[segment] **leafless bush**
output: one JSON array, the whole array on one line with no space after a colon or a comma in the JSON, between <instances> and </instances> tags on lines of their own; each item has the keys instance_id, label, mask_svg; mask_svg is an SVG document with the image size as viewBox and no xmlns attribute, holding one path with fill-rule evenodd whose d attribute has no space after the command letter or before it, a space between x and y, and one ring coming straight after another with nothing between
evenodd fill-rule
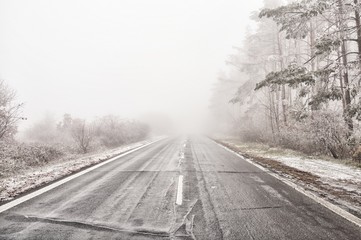
<instances>
[{"instance_id":1,"label":"leafless bush","mask_svg":"<svg viewBox=\"0 0 361 240\"><path fill-rule=\"evenodd\" d=\"M71 132L71 134L74 140L79 148L83 153L87 153L90 150L92 142L94 141L94 130L92 125L91 124L87 124L85 120L81 119L74 119L72 123Z\"/></svg>"},{"instance_id":2,"label":"leafless bush","mask_svg":"<svg viewBox=\"0 0 361 240\"><path fill-rule=\"evenodd\" d=\"M13 138L14 135L17 131L17 122L22 118L19 116L22 105L23 104L18 104L14 103L16 94L14 90L10 89L3 80L0 80L0 140L2 139L9 138Z\"/></svg>"}]
</instances>

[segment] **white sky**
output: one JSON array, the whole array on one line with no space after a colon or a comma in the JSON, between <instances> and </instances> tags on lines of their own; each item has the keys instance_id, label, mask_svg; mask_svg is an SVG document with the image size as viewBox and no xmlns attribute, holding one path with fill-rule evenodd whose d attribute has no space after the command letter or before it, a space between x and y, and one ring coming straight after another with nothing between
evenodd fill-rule
<instances>
[{"instance_id":1,"label":"white sky","mask_svg":"<svg viewBox=\"0 0 361 240\"><path fill-rule=\"evenodd\" d=\"M17 90L18 100L25 103L24 115L32 122L46 112L50 112L60 116L65 112L80 117L90 117L112 113L125 117L135 117L144 113L153 112L167 113L173 117L197 116L206 111L212 85L216 80L218 72L226 67L224 62L228 54L232 53L232 46L240 46L246 27L251 23L248 19L251 12L260 8L262 0L245 1L239 0L61 0L0 0L0 77Z\"/></svg>"}]
</instances>

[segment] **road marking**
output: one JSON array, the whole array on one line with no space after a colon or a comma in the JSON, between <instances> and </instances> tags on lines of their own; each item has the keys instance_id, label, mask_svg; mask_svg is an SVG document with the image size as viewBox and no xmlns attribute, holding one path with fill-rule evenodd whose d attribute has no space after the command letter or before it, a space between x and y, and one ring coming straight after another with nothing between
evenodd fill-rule
<instances>
[{"instance_id":1,"label":"road marking","mask_svg":"<svg viewBox=\"0 0 361 240\"><path fill-rule=\"evenodd\" d=\"M211 140L213 141L218 145L228 151L236 155L242 159L253 165L266 172L270 175L290 186L290 187L303 194L330 210L338 215L351 222L360 227L361 227L361 219L352 214L345 210L325 200L313 193L306 190L294 183L290 181L275 173L270 172L269 170L262 166L243 156L239 153L219 143L212 139Z\"/></svg>"},{"instance_id":2,"label":"road marking","mask_svg":"<svg viewBox=\"0 0 361 240\"><path fill-rule=\"evenodd\" d=\"M183 189L183 175L180 175L178 181L177 197L176 202L177 205L182 205L182 201Z\"/></svg>"},{"instance_id":3,"label":"road marking","mask_svg":"<svg viewBox=\"0 0 361 240\"><path fill-rule=\"evenodd\" d=\"M1 206L0 207L0 213L1 213L22 203L51 190L65 183L83 175L104 165L114 161L119 158L127 155L141 149L159 141L163 140L165 138L161 138L149 143L139 147L137 147L124 153L114 157L95 165L75 174L72 175L38 190L33 192L29 194L14 200L8 203Z\"/></svg>"}]
</instances>

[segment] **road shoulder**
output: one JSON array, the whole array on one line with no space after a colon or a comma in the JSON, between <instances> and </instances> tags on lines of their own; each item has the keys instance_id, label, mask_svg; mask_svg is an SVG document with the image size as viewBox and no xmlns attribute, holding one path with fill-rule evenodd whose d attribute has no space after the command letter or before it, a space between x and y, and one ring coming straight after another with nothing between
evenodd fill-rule
<instances>
[{"instance_id":1,"label":"road shoulder","mask_svg":"<svg viewBox=\"0 0 361 240\"><path fill-rule=\"evenodd\" d=\"M315 200L333 211L360 226L361 226L361 170L358 168L315 159L308 159L305 155L301 160L296 158L291 158L278 153L278 155L269 153L273 150L265 151L256 151L248 146L245 148L239 141L235 140L213 139L219 144L250 162L262 168L270 170L272 175ZM306 165L310 165L303 168L301 164ZM298 165L294 163L297 161Z\"/></svg>"}]
</instances>

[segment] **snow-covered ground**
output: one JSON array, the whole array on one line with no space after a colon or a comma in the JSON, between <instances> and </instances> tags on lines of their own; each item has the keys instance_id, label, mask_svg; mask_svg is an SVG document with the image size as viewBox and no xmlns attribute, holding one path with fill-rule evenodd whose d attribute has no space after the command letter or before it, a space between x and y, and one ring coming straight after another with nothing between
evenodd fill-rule
<instances>
[{"instance_id":1,"label":"snow-covered ground","mask_svg":"<svg viewBox=\"0 0 361 240\"><path fill-rule=\"evenodd\" d=\"M0 179L0 202L10 200L22 193L48 183L77 171L85 167L93 165L132 149L142 146L148 143L162 139L165 136L159 136L143 141L122 146L118 148L112 149L98 153L94 153L83 156L78 155L62 158L47 165L31 169L24 173L16 176Z\"/></svg>"},{"instance_id":2,"label":"snow-covered ground","mask_svg":"<svg viewBox=\"0 0 361 240\"><path fill-rule=\"evenodd\" d=\"M318 159L306 158L298 157L272 156L264 155L266 157L282 162L282 163L300 170L303 171L309 172L320 177L324 181L328 183L339 187L341 182L342 186L351 190L357 190L361 195L361 169L353 166L343 165L345 164L331 162Z\"/></svg>"},{"instance_id":3,"label":"snow-covered ground","mask_svg":"<svg viewBox=\"0 0 361 240\"><path fill-rule=\"evenodd\" d=\"M272 149L266 150L257 148L259 149L248 149L247 153L255 154L258 156L272 159L283 163L284 164L302 171L309 172L320 177L322 179L326 180L330 182L337 181L353 181L357 183L357 184L361 183L361 168L340 163L328 161L320 159L315 158L310 156L306 156L293 151L285 150L287 151L272 151ZM236 146L239 145L228 141L227 142Z\"/></svg>"},{"instance_id":4,"label":"snow-covered ground","mask_svg":"<svg viewBox=\"0 0 361 240\"><path fill-rule=\"evenodd\" d=\"M361 215L361 168L355 166L343 164L342 162L329 161L305 155L295 151L276 148L271 148L263 145L242 143L234 140L221 140L225 143L236 148L239 153L244 153L250 155L252 161L252 156L260 157L270 159L304 172L310 173L318 177L319 184L316 186L310 185L306 182L304 185L309 189L316 191L325 198L339 204L344 206L350 210L357 212ZM282 176L287 176L288 172L281 172Z\"/></svg>"}]
</instances>

